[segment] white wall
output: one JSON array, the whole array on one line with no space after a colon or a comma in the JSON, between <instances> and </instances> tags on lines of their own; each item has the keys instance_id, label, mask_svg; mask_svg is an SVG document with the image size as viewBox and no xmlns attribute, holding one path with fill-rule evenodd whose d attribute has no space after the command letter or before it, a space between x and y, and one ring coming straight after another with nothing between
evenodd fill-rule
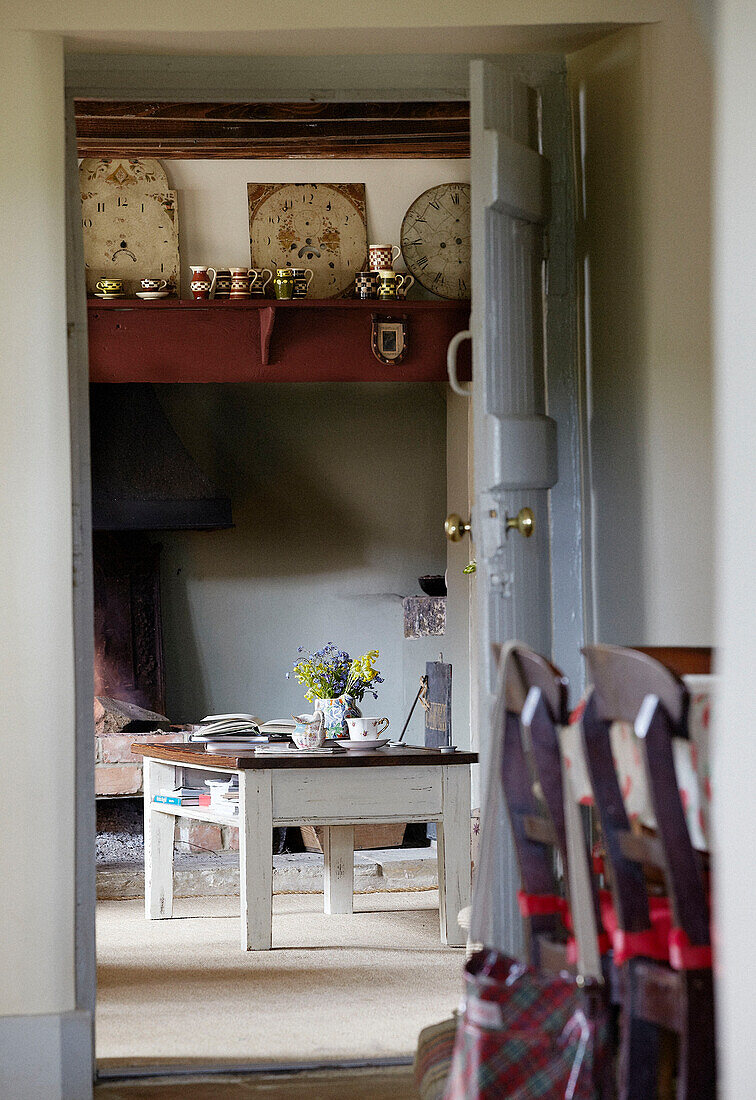
<instances>
[{"instance_id":1,"label":"white wall","mask_svg":"<svg viewBox=\"0 0 756 1100\"><path fill-rule=\"evenodd\" d=\"M74 708L72 609L72 541L66 332L63 155L63 60L61 43L26 34L5 34L0 72L0 98L15 109L0 112L0 297L4 305L0 334L0 625L0 750L4 763L1 807L0 880L0 1014L50 1013L74 1008ZM31 805L39 807L31 827Z\"/></svg>"},{"instance_id":2,"label":"white wall","mask_svg":"<svg viewBox=\"0 0 756 1100\"><path fill-rule=\"evenodd\" d=\"M360 385L309 386L305 385L160 387L161 402L186 446L232 498L236 528L228 532L160 535L164 551L162 581L168 712L173 721L196 720L208 711L253 710L267 719L303 709L301 688L284 678L300 645L316 649L330 639L352 652L379 647L385 680L378 702L366 699L365 706L401 725L425 666L452 639L404 640L401 595L419 593L418 575L445 572L447 555L443 524L446 508L446 402L442 388L434 385L385 385L377 382ZM418 194L438 183L469 179L469 160L387 160L164 161L171 186L178 190L183 294L188 297L189 264L249 264L247 182L365 182L369 241L398 243L403 214ZM457 614L454 648L460 717L466 710L467 622ZM464 484L467 476L466 435L456 429L450 453ZM423 741L422 714L418 708L407 738ZM459 743L467 744L470 730L459 722Z\"/></svg>"},{"instance_id":3,"label":"white wall","mask_svg":"<svg viewBox=\"0 0 756 1100\"><path fill-rule=\"evenodd\" d=\"M416 686L427 656L422 645L404 641L401 596L419 593L418 575L445 572L446 546L443 529L446 501L446 402L440 386L376 383L358 384L276 384L159 386L159 398L172 423L199 464L231 498L235 526L231 531L163 533L162 597L168 715L175 721L196 721L207 713L251 710L267 720L308 709L297 681L285 679L300 646L315 650L331 640L354 655L378 647L383 678L378 702L366 698L363 713L388 715L395 731L405 717L405 674ZM444 641L435 639L434 654Z\"/></svg>"},{"instance_id":4,"label":"white wall","mask_svg":"<svg viewBox=\"0 0 756 1100\"><path fill-rule=\"evenodd\" d=\"M623 31L567 58L575 115L579 207L578 252L584 263L585 319L584 352L588 410L587 470L592 476L588 539L593 568L593 600L588 619L596 641L624 644L711 644L713 636L712 397L710 234L712 83L709 62L696 23L679 3L663 24Z\"/></svg>"}]
</instances>

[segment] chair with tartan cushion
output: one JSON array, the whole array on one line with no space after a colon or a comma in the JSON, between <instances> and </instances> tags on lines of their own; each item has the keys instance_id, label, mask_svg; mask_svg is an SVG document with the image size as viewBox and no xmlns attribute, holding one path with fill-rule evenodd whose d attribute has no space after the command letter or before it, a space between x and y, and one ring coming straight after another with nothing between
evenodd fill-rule
<instances>
[{"instance_id":1,"label":"chair with tartan cushion","mask_svg":"<svg viewBox=\"0 0 756 1100\"><path fill-rule=\"evenodd\" d=\"M582 718L585 755L603 838L613 899L611 917L607 917L620 981L622 1012L620 1037L619 1100L653 1100L657 1094L659 1042L662 1028L678 1034L677 1100L711 1100L716 1091L713 989L706 877L702 857L691 844L674 767L672 737L687 737L688 691L677 675L644 653L611 646L590 646L584 650L592 688ZM637 755L638 780L649 784L657 827L657 836L632 831L625 801L630 791L621 789L612 755L610 729L614 722L636 723L641 750ZM650 894L646 869L660 870L667 894Z\"/></svg>"}]
</instances>

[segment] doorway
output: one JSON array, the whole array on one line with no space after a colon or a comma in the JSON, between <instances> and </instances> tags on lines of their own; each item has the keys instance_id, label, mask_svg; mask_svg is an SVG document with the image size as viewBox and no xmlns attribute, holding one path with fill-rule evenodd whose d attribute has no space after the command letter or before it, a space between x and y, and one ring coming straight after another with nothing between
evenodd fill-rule
<instances>
[{"instance_id":1,"label":"doorway","mask_svg":"<svg viewBox=\"0 0 756 1100\"><path fill-rule=\"evenodd\" d=\"M85 395L86 377L86 373L72 380L72 413L74 436L80 448L77 453L78 475L74 479L77 499L84 581L77 594L80 607L78 614L81 637L77 639L77 666L79 670L78 698L81 740L80 753L80 784L83 776L85 792L80 801L80 836L78 889L80 902L79 939L79 983L84 1002L93 1006L94 996L91 914L93 893L92 872L84 870L85 860L91 860L92 828L91 807L83 804L91 799L91 720L86 703L87 692L91 700L91 681L88 687L87 662L91 622L86 620L91 611L91 587L87 594L86 559L88 504L85 486L88 480L88 459L82 430L88 428ZM179 99L190 98L184 93L179 94L157 65L139 73L130 59L120 59L121 73L111 65L109 77L103 87L96 59L88 64L80 57L69 71L69 93L72 100L76 94L125 97L136 95L135 83L142 81L140 88L149 87L151 98L159 88L161 95ZM546 140L568 160L566 116L566 100L560 87L559 63L549 59L519 59L512 65L524 76L541 84L545 119L549 120L544 129ZM414 71L408 59L392 59L381 76L383 96L389 94L397 99L425 97L439 76L426 65ZM320 86L313 79L312 64L299 61L286 67L294 86L286 98L303 98L312 87ZM453 74L442 94L463 98L467 95L466 59L444 59L444 68ZM74 339L80 340L79 363L86 362L84 333L86 320L82 315L82 297L75 286L75 272L71 300ZM573 411L577 390L560 390L557 385L554 390L554 403L564 402L564 413ZM563 274L569 270L569 241L552 243L564 264ZM346 65L341 74L346 84L359 82L358 69ZM261 65L260 83L264 92L269 91L271 72ZM564 378L558 359L554 357L549 364L555 380ZM215 92L207 98L231 100L238 91L238 84L221 96ZM78 200L78 187L69 186L69 199L74 211ZM337 100L350 94L344 88L331 93ZM577 464L577 458L566 453L567 469ZM561 202L567 202L567 185L562 183ZM69 263L78 260L73 246ZM547 323L557 325L557 318L552 314ZM248 73L238 79L249 85ZM208 61L207 74L213 71L213 65ZM456 83L456 91L449 93L449 86ZM275 98L257 93L256 98ZM69 146L69 169L72 152ZM85 610L88 598L90 611ZM332 74L327 80L333 84Z\"/></svg>"}]
</instances>

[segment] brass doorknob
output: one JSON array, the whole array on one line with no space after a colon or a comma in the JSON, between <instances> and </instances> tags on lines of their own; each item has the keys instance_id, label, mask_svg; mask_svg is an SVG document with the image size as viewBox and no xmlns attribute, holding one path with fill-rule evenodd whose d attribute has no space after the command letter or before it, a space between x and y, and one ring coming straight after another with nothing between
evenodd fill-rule
<instances>
[{"instance_id":1,"label":"brass doorknob","mask_svg":"<svg viewBox=\"0 0 756 1100\"><path fill-rule=\"evenodd\" d=\"M515 517L506 516L506 529L507 533L511 530L517 530L524 537L528 538L534 533L535 521L535 517L533 511L528 507L522 507Z\"/></svg>"},{"instance_id":2,"label":"brass doorknob","mask_svg":"<svg viewBox=\"0 0 756 1100\"><path fill-rule=\"evenodd\" d=\"M463 521L460 514L452 513L447 516L445 523L445 529L446 537L452 542L458 542L467 534L471 532L471 525L470 521Z\"/></svg>"}]
</instances>

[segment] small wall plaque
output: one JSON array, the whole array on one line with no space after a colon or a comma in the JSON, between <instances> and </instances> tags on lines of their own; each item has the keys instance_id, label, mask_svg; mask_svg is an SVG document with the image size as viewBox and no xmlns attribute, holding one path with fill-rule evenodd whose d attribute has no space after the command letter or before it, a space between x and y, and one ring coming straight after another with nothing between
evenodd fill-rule
<instances>
[{"instance_id":1,"label":"small wall plaque","mask_svg":"<svg viewBox=\"0 0 756 1100\"><path fill-rule=\"evenodd\" d=\"M407 329L407 321L406 316L382 316L374 314L372 320L372 348L374 356L382 363L388 365L401 363L408 348Z\"/></svg>"}]
</instances>

